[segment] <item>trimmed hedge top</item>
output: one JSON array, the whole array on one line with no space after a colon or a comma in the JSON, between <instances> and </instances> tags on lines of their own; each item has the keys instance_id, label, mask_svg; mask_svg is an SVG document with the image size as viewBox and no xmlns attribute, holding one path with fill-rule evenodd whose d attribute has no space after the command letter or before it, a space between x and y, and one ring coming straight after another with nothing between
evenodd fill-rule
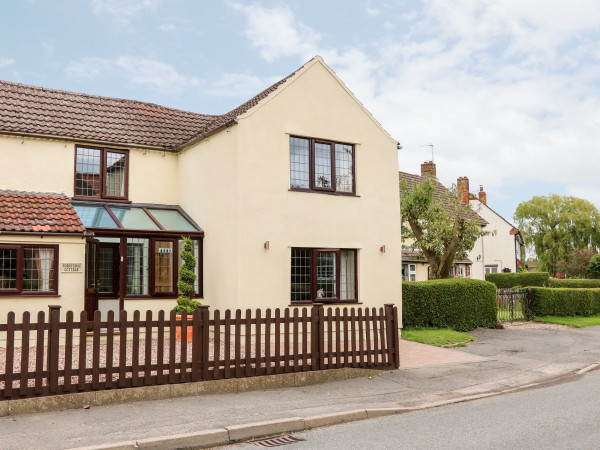
<instances>
[{"instance_id":1,"label":"trimmed hedge top","mask_svg":"<svg viewBox=\"0 0 600 450\"><path fill-rule=\"evenodd\" d=\"M548 286L549 282L549 273L545 272L526 272L522 273L490 273L485 275L485 280L495 284L497 288L511 288L515 286L520 286L524 287L537 286L539 287Z\"/></svg>"},{"instance_id":2,"label":"trimmed hedge top","mask_svg":"<svg viewBox=\"0 0 600 450\"><path fill-rule=\"evenodd\" d=\"M588 316L600 314L600 289L584 289L554 288L547 288L531 287L529 294L528 299L524 305L524 312L527 318L538 316Z\"/></svg>"},{"instance_id":3,"label":"trimmed hedge top","mask_svg":"<svg viewBox=\"0 0 600 450\"><path fill-rule=\"evenodd\" d=\"M403 327L448 327L458 331L468 331L478 327L493 328L497 326L497 310L496 287L491 283L482 280L462 279L447 279L416 282L402 282L402 309Z\"/></svg>"},{"instance_id":4,"label":"trimmed hedge top","mask_svg":"<svg viewBox=\"0 0 600 450\"><path fill-rule=\"evenodd\" d=\"M548 287L553 288L600 288L600 279L564 279L550 278Z\"/></svg>"}]
</instances>

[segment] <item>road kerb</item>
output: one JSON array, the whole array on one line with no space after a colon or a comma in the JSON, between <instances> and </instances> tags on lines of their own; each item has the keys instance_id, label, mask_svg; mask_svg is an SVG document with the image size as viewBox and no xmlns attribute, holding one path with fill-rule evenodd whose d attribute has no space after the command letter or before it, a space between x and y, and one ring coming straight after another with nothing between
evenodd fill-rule
<instances>
[{"instance_id":1,"label":"road kerb","mask_svg":"<svg viewBox=\"0 0 600 450\"><path fill-rule=\"evenodd\" d=\"M249 440L255 438L266 436L299 431L303 431L305 428L305 424L304 419L297 417L291 417L293 418L280 419L225 427L225 428L229 433L229 442L235 442Z\"/></svg>"},{"instance_id":2,"label":"road kerb","mask_svg":"<svg viewBox=\"0 0 600 450\"><path fill-rule=\"evenodd\" d=\"M304 419L305 429L308 430L315 428L339 424L359 420L363 420L368 418L367 411L362 409L360 410L353 410L308 417Z\"/></svg>"}]
</instances>

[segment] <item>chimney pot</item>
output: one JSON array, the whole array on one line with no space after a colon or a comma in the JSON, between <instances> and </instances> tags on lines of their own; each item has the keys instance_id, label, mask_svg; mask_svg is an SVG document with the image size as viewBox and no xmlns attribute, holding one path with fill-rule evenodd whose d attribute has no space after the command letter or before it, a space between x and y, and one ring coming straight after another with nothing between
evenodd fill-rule
<instances>
[{"instance_id":1,"label":"chimney pot","mask_svg":"<svg viewBox=\"0 0 600 450\"><path fill-rule=\"evenodd\" d=\"M483 189L483 187L484 186L480 185L480 192L478 193L478 197L479 201L485 205L487 205L487 198L486 193Z\"/></svg>"}]
</instances>

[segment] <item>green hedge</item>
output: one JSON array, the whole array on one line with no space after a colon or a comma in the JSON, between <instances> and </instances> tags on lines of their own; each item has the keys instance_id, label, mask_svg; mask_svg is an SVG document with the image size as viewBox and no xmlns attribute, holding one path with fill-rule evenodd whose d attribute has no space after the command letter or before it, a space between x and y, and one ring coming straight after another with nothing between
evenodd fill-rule
<instances>
[{"instance_id":1,"label":"green hedge","mask_svg":"<svg viewBox=\"0 0 600 450\"><path fill-rule=\"evenodd\" d=\"M408 327L448 327L458 331L468 331L478 327L492 328L497 326L497 310L496 287L491 283L482 280L462 279L448 279L417 282L402 282L402 310L403 326Z\"/></svg>"},{"instance_id":2,"label":"green hedge","mask_svg":"<svg viewBox=\"0 0 600 450\"><path fill-rule=\"evenodd\" d=\"M526 272L522 273L490 273L485 275L485 280L495 284L497 288L511 288L515 286L529 287L532 286L548 286L549 282L549 274L546 272Z\"/></svg>"},{"instance_id":3,"label":"green hedge","mask_svg":"<svg viewBox=\"0 0 600 450\"><path fill-rule=\"evenodd\" d=\"M548 287L553 288L574 288L578 289L583 288L600 288L600 279L564 279L550 278Z\"/></svg>"},{"instance_id":4,"label":"green hedge","mask_svg":"<svg viewBox=\"0 0 600 450\"><path fill-rule=\"evenodd\" d=\"M588 316L600 314L600 288L591 289L549 288L532 287L527 300L524 305L524 312L526 317L539 316Z\"/></svg>"}]
</instances>

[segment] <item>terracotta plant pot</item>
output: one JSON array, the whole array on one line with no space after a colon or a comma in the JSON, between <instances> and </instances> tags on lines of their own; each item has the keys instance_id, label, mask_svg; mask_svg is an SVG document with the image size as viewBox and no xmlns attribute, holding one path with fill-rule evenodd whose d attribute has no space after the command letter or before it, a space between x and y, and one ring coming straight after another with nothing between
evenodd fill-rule
<instances>
[{"instance_id":1,"label":"terracotta plant pot","mask_svg":"<svg viewBox=\"0 0 600 450\"><path fill-rule=\"evenodd\" d=\"M193 338L192 316L188 315L187 318L187 330L186 328L187 335L186 340L188 343L192 342ZM177 341L181 343L181 339L182 331L180 326L177 326L176 329ZM182 315L178 315L176 316L177 320L182 320Z\"/></svg>"}]
</instances>

